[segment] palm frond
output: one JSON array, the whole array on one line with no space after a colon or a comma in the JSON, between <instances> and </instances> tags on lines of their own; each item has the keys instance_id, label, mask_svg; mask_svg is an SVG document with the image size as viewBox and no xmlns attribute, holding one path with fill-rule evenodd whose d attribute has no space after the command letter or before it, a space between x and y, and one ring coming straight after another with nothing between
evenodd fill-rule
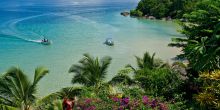
<instances>
[{"instance_id":1,"label":"palm frond","mask_svg":"<svg viewBox=\"0 0 220 110\"><path fill-rule=\"evenodd\" d=\"M151 62L151 60L153 57L154 56L150 56L149 52L145 52L143 57L143 61L144 63Z\"/></svg>"},{"instance_id":2,"label":"palm frond","mask_svg":"<svg viewBox=\"0 0 220 110\"><path fill-rule=\"evenodd\" d=\"M15 67L11 67L3 76L0 77L0 89L1 99L4 99L4 101L9 103L9 104L17 107L21 107L21 106L25 107L29 107L34 103L36 99L35 94L37 90L36 84L38 83L40 79L48 73L48 70L47 70L43 68L37 68L35 72L35 75L33 83L30 82L28 78L23 72L21 69Z\"/></svg>"},{"instance_id":3,"label":"palm frond","mask_svg":"<svg viewBox=\"0 0 220 110\"><path fill-rule=\"evenodd\" d=\"M5 78L6 81L9 87L11 92L9 92L10 95L16 99L19 99L18 102L23 100L26 98L24 98L26 94L26 90L27 92L31 84L27 77L19 68L13 67L9 69L6 74L7 74Z\"/></svg>"},{"instance_id":4,"label":"palm frond","mask_svg":"<svg viewBox=\"0 0 220 110\"><path fill-rule=\"evenodd\" d=\"M72 65L69 70L68 72L71 73L81 73L82 70L84 70L84 67L81 65Z\"/></svg>"},{"instance_id":5,"label":"palm frond","mask_svg":"<svg viewBox=\"0 0 220 110\"><path fill-rule=\"evenodd\" d=\"M135 73L136 70L132 65L128 64L125 66L125 68L129 68L133 70Z\"/></svg>"},{"instance_id":6,"label":"palm frond","mask_svg":"<svg viewBox=\"0 0 220 110\"><path fill-rule=\"evenodd\" d=\"M34 80L33 84L37 84L45 75L49 73L49 70L43 67L39 67L35 69L35 73Z\"/></svg>"},{"instance_id":7,"label":"palm frond","mask_svg":"<svg viewBox=\"0 0 220 110\"><path fill-rule=\"evenodd\" d=\"M189 40L185 38L172 38L171 40L174 42L187 42Z\"/></svg>"},{"instance_id":8,"label":"palm frond","mask_svg":"<svg viewBox=\"0 0 220 110\"><path fill-rule=\"evenodd\" d=\"M144 68L144 64L143 66L144 61L139 57L135 56L138 68L139 67L140 68Z\"/></svg>"},{"instance_id":9,"label":"palm frond","mask_svg":"<svg viewBox=\"0 0 220 110\"><path fill-rule=\"evenodd\" d=\"M13 94L8 83L6 82L8 81L3 78L0 78L0 91L1 95L7 98L8 97L12 97L12 93Z\"/></svg>"},{"instance_id":10,"label":"palm frond","mask_svg":"<svg viewBox=\"0 0 220 110\"><path fill-rule=\"evenodd\" d=\"M0 95L0 104L4 105L13 106L11 107L15 107L18 106L14 104L13 100L12 100L6 96Z\"/></svg>"},{"instance_id":11,"label":"palm frond","mask_svg":"<svg viewBox=\"0 0 220 110\"><path fill-rule=\"evenodd\" d=\"M186 43L169 43L168 46L173 47L185 47L186 45Z\"/></svg>"},{"instance_id":12,"label":"palm frond","mask_svg":"<svg viewBox=\"0 0 220 110\"><path fill-rule=\"evenodd\" d=\"M81 87L68 87L64 88L58 93L61 94L61 98L67 97L70 98L74 98L72 97L81 95L81 91L84 89Z\"/></svg>"},{"instance_id":13,"label":"palm frond","mask_svg":"<svg viewBox=\"0 0 220 110\"><path fill-rule=\"evenodd\" d=\"M87 86L91 86L97 84L102 81L105 77L107 72L107 70L111 62L111 57L105 56L107 57L103 57L100 61L97 57L95 58L93 57L88 54L84 54L84 57L78 62L80 63L76 65L72 65L70 69L69 70L70 73L75 73L73 80L72 78L72 83L79 83Z\"/></svg>"},{"instance_id":14,"label":"palm frond","mask_svg":"<svg viewBox=\"0 0 220 110\"><path fill-rule=\"evenodd\" d=\"M48 104L55 100L62 98L61 97L60 93L52 93L48 95L37 101L37 105Z\"/></svg>"},{"instance_id":15,"label":"palm frond","mask_svg":"<svg viewBox=\"0 0 220 110\"><path fill-rule=\"evenodd\" d=\"M123 74L119 74L115 76L111 79L112 80L107 83L114 85L119 84L131 85L136 83L135 82L132 78L127 75Z\"/></svg>"},{"instance_id":16,"label":"palm frond","mask_svg":"<svg viewBox=\"0 0 220 110\"><path fill-rule=\"evenodd\" d=\"M101 60L101 69L100 67L101 78L104 79L107 72L107 68L108 69L111 62L112 58L107 56L108 57L103 57Z\"/></svg>"},{"instance_id":17,"label":"palm frond","mask_svg":"<svg viewBox=\"0 0 220 110\"><path fill-rule=\"evenodd\" d=\"M80 73L78 74L77 74L73 77L72 82L73 84L77 83L82 84L88 85L86 84L90 81L88 80L87 80L86 76Z\"/></svg>"},{"instance_id":18,"label":"palm frond","mask_svg":"<svg viewBox=\"0 0 220 110\"><path fill-rule=\"evenodd\" d=\"M155 62L154 63L155 59L154 58L156 54L154 52L153 54L150 61L150 66L151 64L154 68Z\"/></svg>"},{"instance_id":19,"label":"palm frond","mask_svg":"<svg viewBox=\"0 0 220 110\"><path fill-rule=\"evenodd\" d=\"M0 110L19 110L19 109L11 106L0 104Z\"/></svg>"}]
</instances>

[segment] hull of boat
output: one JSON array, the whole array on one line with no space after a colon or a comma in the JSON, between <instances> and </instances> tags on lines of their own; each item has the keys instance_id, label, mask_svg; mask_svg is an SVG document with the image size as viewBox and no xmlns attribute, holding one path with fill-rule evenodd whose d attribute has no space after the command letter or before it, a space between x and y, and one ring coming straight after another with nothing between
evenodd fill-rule
<instances>
[{"instance_id":1,"label":"hull of boat","mask_svg":"<svg viewBox=\"0 0 220 110\"><path fill-rule=\"evenodd\" d=\"M46 45L50 45L52 43L50 42L41 42L41 44Z\"/></svg>"}]
</instances>

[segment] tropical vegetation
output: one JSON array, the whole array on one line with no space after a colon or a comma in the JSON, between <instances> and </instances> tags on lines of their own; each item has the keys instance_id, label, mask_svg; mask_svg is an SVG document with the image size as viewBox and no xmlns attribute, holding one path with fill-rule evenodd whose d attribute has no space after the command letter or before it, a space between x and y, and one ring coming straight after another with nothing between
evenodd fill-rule
<instances>
[{"instance_id":1,"label":"tropical vegetation","mask_svg":"<svg viewBox=\"0 0 220 110\"><path fill-rule=\"evenodd\" d=\"M196 71L203 71L208 70L219 69L220 67L220 38L219 34L220 30L220 1L206 0L205 0L198 3L194 11L191 12L184 15L185 19L189 20L187 21L189 22L181 22L180 24L183 28L181 32L187 37L181 38L176 38L172 40L175 42L169 45L173 46L179 46L183 48L184 54L180 55L180 57L184 57L188 59L190 67L191 67Z\"/></svg>"},{"instance_id":2,"label":"tropical vegetation","mask_svg":"<svg viewBox=\"0 0 220 110\"><path fill-rule=\"evenodd\" d=\"M214 70L216 71L209 72L205 72L201 73L200 78L200 79L202 82L202 88L201 92L197 95L195 97L200 106L201 106L206 109L220 109L220 70Z\"/></svg>"},{"instance_id":3,"label":"tropical vegetation","mask_svg":"<svg viewBox=\"0 0 220 110\"><path fill-rule=\"evenodd\" d=\"M69 70L69 74L73 74L72 82L73 86L64 88L57 92L52 93L42 98L37 98L36 95L38 82L50 71L42 67L36 68L33 80L31 82L21 69L13 67L0 76L0 110L62 110L62 102L64 98L70 98L77 97L74 109L83 110L123 110L127 109L152 110L195 110L199 109L206 110L216 110L220 109L220 45L220 1L216 0L141 0L135 10L131 11L131 15L139 16L150 15L159 18L168 16L185 19L178 22L182 28L180 31L185 37L173 38L169 46L174 46L182 49L182 54L177 56L177 62L170 64L162 61L161 59L155 58L156 54L144 53L143 57L135 56L136 61L136 65L129 64L116 73L111 80L107 81L106 77L112 58L108 56L102 58L94 57L88 54L84 54L83 57L78 64L73 64Z\"/></svg>"},{"instance_id":4,"label":"tropical vegetation","mask_svg":"<svg viewBox=\"0 0 220 110\"><path fill-rule=\"evenodd\" d=\"M80 64L78 65L72 65L70 69L69 70L70 73L75 73L75 75L72 80L72 83L78 83L82 84L86 86L98 86L102 83L106 76L107 70L111 61L111 57L105 56L107 57L103 57L99 62L99 60L98 58L94 58L88 54L84 54L84 58L79 61Z\"/></svg>"},{"instance_id":5,"label":"tropical vegetation","mask_svg":"<svg viewBox=\"0 0 220 110\"><path fill-rule=\"evenodd\" d=\"M23 71L18 68L14 67L12 67L4 74L0 77L0 102L1 106L0 106L3 110L3 108L7 109L11 108L25 110L30 110L33 106L35 103L37 98L35 95L37 91L37 85L40 80L49 72L47 69L42 67L36 68L34 76L34 80L31 82L28 78L23 72Z\"/></svg>"}]
</instances>

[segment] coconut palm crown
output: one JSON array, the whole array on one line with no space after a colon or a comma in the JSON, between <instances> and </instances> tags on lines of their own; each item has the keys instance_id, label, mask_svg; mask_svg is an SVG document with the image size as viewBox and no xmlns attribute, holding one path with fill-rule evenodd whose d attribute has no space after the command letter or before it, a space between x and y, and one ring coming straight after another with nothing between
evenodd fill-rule
<instances>
[{"instance_id":1,"label":"coconut palm crown","mask_svg":"<svg viewBox=\"0 0 220 110\"><path fill-rule=\"evenodd\" d=\"M1 76L0 77L0 99L2 100L0 103L1 105L15 107L13 108L18 108L22 110L30 110L32 105L34 104L36 100L36 96L35 95L37 91L37 85L40 80L49 72L48 70L42 67L39 67L35 69L34 80L31 82L21 69L15 67L11 67L6 73Z\"/></svg>"},{"instance_id":2,"label":"coconut palm crown","mask_svg":"<svg viewBox=\"0 0 220 110\"><path fill-rule=\"evenodd\" d=\"M100 60L96 57L96 58L93 57L88 54L84 54L84 56L79 62L79 64L74 65L73 64L69 70L69 73L75 73L75 75L72 80L72 82L73 84L78 83L87 86L96 86L102 83L106 76L107 72L107 70L111 62L112 58L108 56L104 57Z\"/></svg>"},{"instance_id":3,"label":"coconut palm crown","mask_svg":"<svg viewBox=\"0 0 220 110\"><path fill-rule=\"evenodd\" d=\"M154 52L152 56L148 53L150 52L145 52L143 58L141 58L137 56L134 57L136 57L137 67L138 67L137 69L129 64L125 67L131 68L134 72L137 72L139 70L144 70L146 69L151 70L157 68L161 68L165 66L167 66L167 64L165 63L163 63L163 61L159 59L155 59L155 54Z\"/></svg>"}]
</instances>

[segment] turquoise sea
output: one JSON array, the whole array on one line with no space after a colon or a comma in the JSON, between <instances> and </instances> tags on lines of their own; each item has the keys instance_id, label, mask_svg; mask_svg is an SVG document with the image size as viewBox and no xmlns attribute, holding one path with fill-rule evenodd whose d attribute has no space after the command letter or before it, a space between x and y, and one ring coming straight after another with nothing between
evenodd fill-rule
<instances>
[{"instance_id":1,"label":"turquoise sea","mask_svg":"<svg viewBox=\"0 0 220 110\"><path fill-rule=\"evenodd\" d=\"M151 53L156 52L156 57L159 57L168 62L172 62L170 59L181 52L177 49L166 46L171 41L171 37L180 35L177 31L178 27L179 26L172 22L162 21L154 21L120 16L120 12L132 10L137 4L138 0L87 0L1 0L0 5L0 73L2 73L12 66L16 66L22 68L32 79L33 77L34 69L38 66L46 66L51 72L39 83L39 96L43 96L56 91L63 87L71 86L70 82L73 75L68 73L68 69L72 64L76 64L82 57L82 53L89 53L94 56L102 57L107 55L113 58L111 66L110 66L107 80L109 79L127 64L129 63L135 65L135 55L141 56L145 51L149 51ZM42 36L52 40L53 44L49 46L42 45L37 42L43 37ZM114 39L116 45L113 47L109 47L103 44L104 40L110 37Z\"/></svg>"}]
</instances>

